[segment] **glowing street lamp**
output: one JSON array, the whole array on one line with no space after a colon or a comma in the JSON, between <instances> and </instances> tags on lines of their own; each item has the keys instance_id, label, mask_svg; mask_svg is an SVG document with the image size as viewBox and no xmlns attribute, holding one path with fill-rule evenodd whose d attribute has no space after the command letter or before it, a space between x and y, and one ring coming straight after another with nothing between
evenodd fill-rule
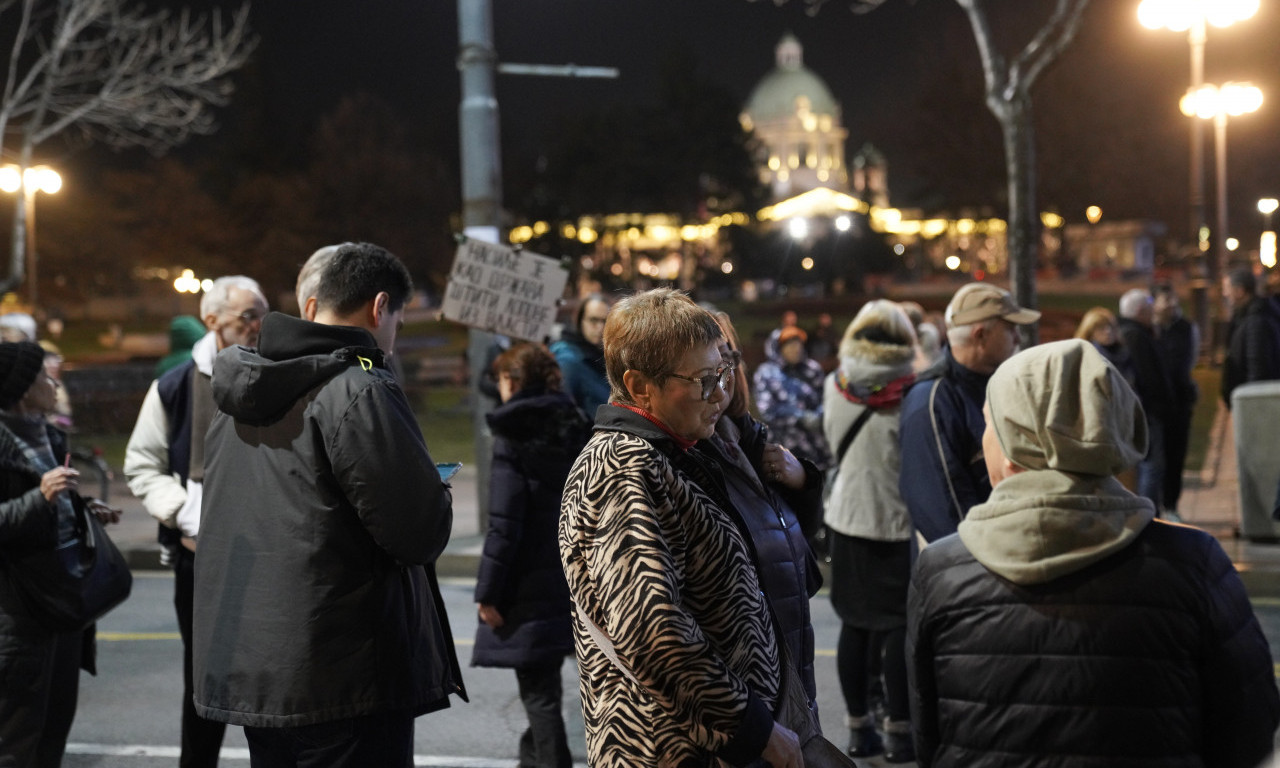
<instances>
[{"instance_id":1,"label":"glowing street lamp","mask_svg":"<svg viewBox=\"0 0 1280 768\"><path fill-rule=\"evenodd\" d=\"M1177 32L1187 32L1191 55L1190 90L1197 90L1203 85L1204 53L1208 25L1221 28L1252 17L1259 9L1259 0L1143 0L1137 9L1140 24L1150 29L1167 29ZM1190 146L1190 164L1191 168L1190 193L1192 235L1200 245L1202 251L1207 250L1203 158L1203 125L1198 121L1193 121Z\"/></svg>"},{"instance_id":2,"label":"glowing street lamp","mask_svg":"<svg viewBox=\"0 0 1280 768\"><path fill-rule=\"evenodd\" d=\"M1239 116L1258 110L1263 102L1263 95L1260 89L1248 83L1227 82L1220 87L1208 84L1190 90L1181 98L1179 106L1184 115L1214 121L1215 138L1217 206L1217 232L1214 237L1218 243L1216 273L1211 277L1218 278L1225 274L1227 259L1227 185L1226 130L1229 117Z\"/></svg>"},{"instance_id":3,"label":"glowing street lamp","mask_svg":"<svg viewBox=\"0 0 1280 768\"><path fill-rule=\"evenodd\" d=\"M1258 209L1266 218L1265 228L1261 236L1260 247L1260 262L1269 269L1275 268L1277 261L1277 237L1272 225L1272 215L1280 205L1280 201L1275 198L1263 198L1258 201Z\"/></svg>"},{"instance_id":4,"label":"glowing street lamp","mask_svg":"<svg viewBox=\"0 0 1280 768\"><path fill-rule=\"evenodd\" d=\"M15 193L21 190L24 218L20 233L24 240L19 241L15 235L15 245L26 243L24 248L14 248L13 257L15 261L13 274L16 274L24 249L27 266L28 298L33 310L37 305L37 271L35 197L37 191L52 195L62 188L62 178L58 172L44 165L31 166L25 169L13 164L0 165L0 190L9 193Z\"/></svg>"}]
</instances>

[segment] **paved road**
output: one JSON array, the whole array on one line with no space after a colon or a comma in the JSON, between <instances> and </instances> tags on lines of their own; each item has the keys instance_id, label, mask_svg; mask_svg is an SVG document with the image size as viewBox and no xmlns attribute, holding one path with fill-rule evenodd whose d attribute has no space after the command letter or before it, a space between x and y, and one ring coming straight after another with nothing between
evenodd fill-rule
<instances>
[{"instance_id":1,"label":"paved road","mask_svg":"<svg viewBox=\"0 0 1280 768\"><path fill-rule=\"evenodd\" d=\"M100 623L99 677L83 676L79 709L64 765L68 767L156 768L175 765L179 744L180 646L171 604L172 578L161 572L139 574L132 597ZM508 768L516 762L515 743L526 724L510 671L467 668L474 629L473 579L448 579L442 584L472 703L456 701L450 710L419 718L416 731L417 765L450 768ZM838 742L843 741L842 704L837 686L834 653L838 625L825 593L812 601L818 650L817 668L824 729ZM565 710L569 718L570 743L577 759L583 763L585 754L573 664L565 663ZM1254 604L1271 643L1273 657L1280 657L1280 600L1260 597ZM241 730L229 727L221 764L227 766L248 766L248 755ZM878 761L867 761L865 765L884 765Z\"/></svg>"}]
</instances>

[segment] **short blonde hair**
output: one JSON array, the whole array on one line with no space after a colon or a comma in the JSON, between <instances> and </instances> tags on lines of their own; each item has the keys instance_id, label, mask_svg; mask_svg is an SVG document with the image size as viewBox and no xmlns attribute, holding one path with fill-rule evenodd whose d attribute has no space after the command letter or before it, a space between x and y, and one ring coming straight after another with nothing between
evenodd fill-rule
<instances>
[{"instance_id":1,"label":"short blonde hair","mask_svg":"<svg viewBox=\"0 0 1280 768\"><path fill-rule=\"evenodd\" d=\"M1099 327L1105 324L1115 328L1117 324L1117 320L1114 314L1104 307L1093 307L1085 313L1073 337L1091 342L1093 335Z\"/></svg>"},{"instance_id":2,"label":"short blonde hair","mask_svg":"<svg viewBox=\"0 0 1280 768\"><path fill-rule=\"evenodd\" d=\"M609 313L603 336L604 359L613 401L630 404L634 402L624 383L624 374L629 370L634 370L660 383L686 353L697 346L710 344L722 339L722 332L714 316L694 302L683 292L668 288L657 288L624 298L617 303Z\"/></svg>"}]
</instances>

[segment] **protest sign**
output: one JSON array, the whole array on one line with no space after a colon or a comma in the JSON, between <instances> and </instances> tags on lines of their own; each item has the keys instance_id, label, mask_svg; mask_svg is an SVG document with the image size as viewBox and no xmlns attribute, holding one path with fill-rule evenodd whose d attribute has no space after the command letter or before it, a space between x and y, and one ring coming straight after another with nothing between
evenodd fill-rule
<instances>
[{"instance_id":1,"label":"protest sign","mask_svg":"<svg viewBox=\"0 0 1280 768\"><path fill-rule=\"evenodd\" d=\"M460 243L446 288L442 309L444 318L479 329L526 340L541 341L551 333L557 307L567 281L568 271L558 260L525 251L517 252L507 247L468 238Z\"/></svg>"}]
</instances>

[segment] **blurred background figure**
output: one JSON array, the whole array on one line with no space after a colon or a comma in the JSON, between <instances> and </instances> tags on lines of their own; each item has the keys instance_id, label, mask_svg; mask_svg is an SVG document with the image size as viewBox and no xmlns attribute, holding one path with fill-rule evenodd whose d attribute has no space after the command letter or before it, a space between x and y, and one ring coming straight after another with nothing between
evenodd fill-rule
<instances>
[{"instance_id":1,"label":"blurred background figure","mask_svg":"<svg viewBox=\"0 0 1280 768\"><path fill-rule=\"evenodd\" d=\"M1135 376L1135 389L1147 419L1148 442L1147 454L1137 465L1137 493L1151 500L1158 515L1164 512L1163 493L1167 469L1166 460L1165 434L1174 399L1169 366L1154 337L1154 301L1149 291L1136 287L1122 295L1119 303L1120 317L1118 324L1120 337L1132 357Z\"/></svg>"},{"instance_id":2,"label":"blurred background figure","mask_svg":"<svg viewBox=\"0 0 1280 768\"><path fill-rule=\"evenodd\" d=\"M500 354L492 364L502 404L485 417L494 436L489 498L489 521L475 591L479 620L472 660L472 666L513 668L529 725L519 740L519 765L540 768L568 768L572 764L562 712L561 667L566 656L573 654L568 586L560 563L557 534L561 497L570 468L590 435L591 423L561 387L561 373L552 354L541 345L521 341Z\"/></svg>"},{"instance_id":3,"label":"blurred background figure","mask_svg":"<svg viewBox=\"0 0 1280 768\"><path fill-rule=\"evenodd\" d=\"M766 360L773 360L779 356L780 337L783 332L798 326L798 318L796 312L787 310L782 313L780 320L780 326L774 329L770 334L766 341L764 349Z\"/></svg>"},{"instance_id":4,"label":"blurred background figure","mask_svg":"<svg viewBox=\"0 0 1280 768\"><path fill-rule=\"evenodd\" d=\"M0 342L11 342L28 341L35 342L37 338L37 325L34 319L29 313L11 312L0 315Z\"/></svg>"},{"instance_id":5,"label":"blurred background figure","mask_svg":"<svg viewBox=\"0 0 1280 768\"><path fill-rule=\"evenodd\" d=\"M1265 298L1258 295L1257 279L1248 267L1236 267L1223 278L1223 292L1232 310L1227 336L1227 350L1222 369L1221 397L1227 407L1231 408L1231 394L1237 386L1250 382L1280 379L1280 297Z\"/></svg>"},{"instance_id":6,"label":"blurred background figure","mask_svg":"<svg viewBox=\"0 0 1280 768\"><path fill-rule=\"evenodd\" d=\"M916 356L914 366L915 372L922 372L931 368L942 358L943 346L943 337L938 325L928 317L920 304L913 301L905 301L898 304L908 316L916 335Z\"/></svg>"},{"instance_id":7,"label":"blurred background figure","mask_svg":"<svg viewBox=\"0 0 1280 768\"><path fill-rule=\"evenodd\" d=\"M877 299L863 306L847 329L840 346L840 367L825 380L823 425L827 439L835 452L836 469L824 520L831 535L831 601L841 621L836 664L850 733L847 753L854 758L884 753L889 763L914 761L904 653L907 595L910 574L912 523L898 489L900 475L899 420L902 396L915 378L916 338L912 321L896 303ZM871 713L869 695L874 669L883 670L887 718L879 724Z\"/></svg>"},{"instance_id":8,"label":"blurred background figure","mask_svg":"<svg viewBox=\"0 0 1280 768\"><path fill-rule=\"evenodd\" d=\"M64 465L68 450L65 435L47 422L47 415L56 408L56 386L44 367L45 351L34 342L0 342L0 544L0 694L0 765L46 768L60 767L77 705L80 669L96 674L95 624L81 631L60 632L48 629L26 605L25 598L9 575L10 559L53 548L74 552L79 542L74 508L83 503L103 522L118 522L119 514L96 501L82 499L77 492L77 471Z\"/></svg>"},{"instance_id":9,"label":"blurred background figure","mask_svg":"<svg viewBox=\"0 0 1280 768\"><path fill-rule=\"evenodd\" d=\"M190 360L192 347L205 335L206 329L199 318L189 315L178 315L171 320L169 328L169 352L157 362L155 373L156 378Z\"/></svg>"},{"instance_id":10,"label":"blurred background figure","mask_svg":"<svg viewBox=\"0 0 1280 768\"><path fill-rule=\"evenodd\" d=\"M839 340L834 326L832 317L829 313L823 312L818 317L816 326L809 332L806 344L806 350L809 357L819 363L823 370L828 373L834 369L837 364L837 353Z\"/></svg>"},{"instance_id":11,"label":"blurred background figure","mask_svg":"<svg viewBox=\"0 0 1280 768\"><path fill-rule=\"evenodd\" d=\"M564 380L564 389L590 419L594 419L596 409L609 401L609 384L606 376L602 343L604 327L611 305L603 295L593 294L582 299L575 313L573 327L564 329L558 339L549 346L559 366Z\"/></svg>"},{"instance_id":12,"label":"blurred background figure","mask_svg":"<svg viewBox=\"0 0 1280 768\"><path fill-rule=\"evenodd\" d=\"M821 523L823 474L811 461L799 459L781 445L769 441L766 427L750 415L751 402L747 370L743 367L739 337L726 312L712 312L724 334L720 347L722 361L735 365L733 375L724 377L725 405L710 438L698 442L697 449L719 465L730 502L750 536L758 576L778 624L777 631L803 681L812 711L817 711L814 665L815 644L809 602L822 585L821 573L807 541Z\"/></svg>"},{"instance_id":13,"label":"blurred background figure","mask_svg":"<svg viewBox=\"0 0 1280 768\"><path fill-rule=\"evenodd\" d=\"M755 371L752 383L760 416L769 427L771 437L799 457L809 460L824 472L831 464L830 453L822 432L822 383L825 375L820 365L808 357L805 346L808 334L794 325L782 329L778 337L778 357L765 360Z\"/></svg>"},{"instance_id":14,"label":"blurred background figure","mask_svg":"<svg viewBox=\"0 0 1280 768\"><path fill-rule=\"evenodd\" d=\"M53 382L56 388L54 409L45 416L50 424L65 432L71 431L73 427L72 408L68 392L62 380L62 367L64 360L60 350L52 341L40 340L39 344L44 351L44 370Z\"/></svg>"},{"instance_id":15,"label":"blurred background figure","mask_svg":"<svg viewBox=\"0 0 1280 768\"><path fill-rule=\"evenodd\" d=\"M1157 285L1154 291L1154 328L1157 342L1167 363L1172 379L1172 401L1165 432L1166 471L1163 492L1163 503L1172 520L1176 519L1189 440L1192 414L1199 395L1198 387L1192 376L1192 371L1199 353L1200 331L1196 325L1183 316L1178 295L1170 284Z\"/></svg>"},{"instance_id":16,"label":"blurred background figure","mask_svg":"<svg viewBox=\"0 0 1280 768\"><path fill-rule=\"evenodd\" d=\"M1086 312L1076 330L1074 337L1090 342L1107 360L1113 364L1131 386L1136 386L1136 373L1131 354L1119 336L1118 320L1111 311L1103 307L1093 307Z\"/></svg>"}]
</instances>

